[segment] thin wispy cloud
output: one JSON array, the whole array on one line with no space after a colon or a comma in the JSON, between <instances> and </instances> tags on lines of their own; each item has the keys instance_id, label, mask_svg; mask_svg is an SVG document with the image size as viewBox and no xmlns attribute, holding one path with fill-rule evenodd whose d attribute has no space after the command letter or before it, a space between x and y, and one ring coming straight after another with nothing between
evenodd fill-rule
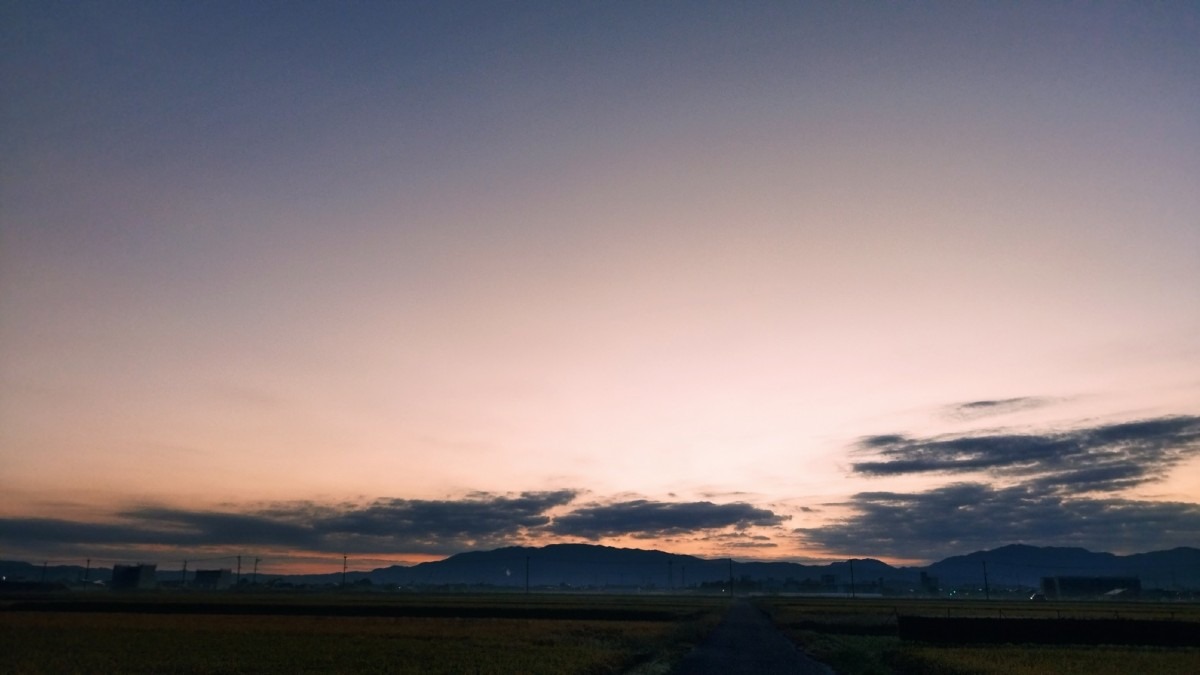
<instances>
[{"instance_id":1,"label":"thin wispy cloud","mask_svg":"<svg viewBox=\"0 0 1200 675\"><path fill-rule=\"evenodd\" d=\"M772 537L764 534L753 534L741 531L733 532L719 532L706 535L700 538L704 541L719 544L722 548L733 549L772 549L781 546Z\"/></svg>"},{"instance_id":2,"label":"thin wispy cloud","mask_svg":"<svg viewBox=\"0 0 1200 675\"><path fill-rule=\"evenodd\" d=\"M981 418L1005 415L1020 412L1046 407L1055 403L1056 399L1045 397L1034 397L1030 396L990 400L978 400L955 404L948 406L942 411L942 415L949 418L959 420L973 420Z\"/></svg>"}]
</instances>

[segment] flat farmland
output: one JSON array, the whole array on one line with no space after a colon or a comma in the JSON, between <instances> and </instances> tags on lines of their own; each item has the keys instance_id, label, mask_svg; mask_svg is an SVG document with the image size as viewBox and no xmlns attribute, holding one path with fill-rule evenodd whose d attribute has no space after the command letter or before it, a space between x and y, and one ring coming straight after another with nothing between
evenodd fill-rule
<instances>
[{"instance_id":1,"label":"flat farmland","mask_svg":"<svg viewBox=\"0 0 1200 675\"><path fill-rule=\"evenodd\" d=\"M1064 602L1051 603L869 599L761 598L757 602L789 637L843 675L1061 675L1121 675L1145 673L1191 675L1200 671L1200 606L1195 604L1161 603ZM1033 644L937 644L900 640L898 628L900 616L938 617L950 619L1010 619L1015 621L1046 620L1048 626L1057 621L1169 621L1195 627L1196 642L1188 646Z\"/></svg>"},{"instance_id":2,"label":"flat farmland","mask_svg":"<svg viewBox=\"0 0 1200 675\"><path fill-rule=\"evenodd\" d=\"M665 672L714 626L728 604L714 599L659 596L397 596L393 598L210 596L145 596L7 601L0 610L0 673L586 673Z\"/></svg>"},{"instance_id":3,"label":"flat farmland","mask_svg":"<svg viewBox=\"0 0 1200 675\"><path fill-rule=\"evenodd\" d=\"M330 594L154 593L123 595L98 593L0 598L0 673L600 673L666 674L710 632L730 605L725 598L681 595L481 594ZM842 675L1039 675L1186 674L1200 673L1200 646L1156 647L1137 645L941 644L899 639L900 616L960 619L1175 621L1200 630L1200 606L1193 604L1107 603L1045 603L760 597L753 600L787 636Z\"/></svg>"}]
</instances>

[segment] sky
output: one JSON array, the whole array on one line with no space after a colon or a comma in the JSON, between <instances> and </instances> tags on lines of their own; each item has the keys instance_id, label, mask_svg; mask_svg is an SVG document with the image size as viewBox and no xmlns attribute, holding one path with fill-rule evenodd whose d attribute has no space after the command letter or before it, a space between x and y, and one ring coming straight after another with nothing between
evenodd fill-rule
<instances>
[{"instance_id":1,"label":"sky","mask_svg":"<svg viewBox=\"0 0 1200 675\"><path fill-rule=\"evenodd\" d=\"M1200 8L1195 3L939 2L162 2L6 2L0 5L0 516L0 559L127 562L260 554L267 570L424 561L495 546L582 542L743 559L815 561L867 557L912 564L1017 542L1129 553L1200 544Z\"/></svg>"}]
</instances>

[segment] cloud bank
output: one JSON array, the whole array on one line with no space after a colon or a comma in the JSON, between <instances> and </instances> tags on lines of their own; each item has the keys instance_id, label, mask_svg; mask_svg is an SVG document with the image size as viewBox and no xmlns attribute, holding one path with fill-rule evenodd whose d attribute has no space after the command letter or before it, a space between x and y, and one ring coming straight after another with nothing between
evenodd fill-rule
<instances>
[{"instance_id":1,"label":"cloud bank","mask_svg":"<svg viewBox=\"0 0 1200 675\"><path fill-rule=\"evenodd\" d=\"M981 433L921 438L898 433L866 437L854 445L853 473L864 478L909 475L951 476L952 482L913 492L861 491L841 503L782 512L742 500L747 493L728 493L729 501L665 501L642 498L618 498L576 503L581 491L572 489L500 494L479 492L444 500L385 498L363 503L284 502L209 510L145 505L121 510L104 522L40 518L0 518L0 543L8 550L37 550L81 557L95 551L246 551L360 555L447 554L514 545L537 545L566 540L646 540L653 547L687 544L721 550L765 551L794 545L835 555L928 559L1019 542L1042 545L1069 545L1125 553L1192 544L1200 540L1200 503L1141 501L1128 497L1127 489L1158 480L1185 461L1200 456L1200 416L1176 416L1042 433ZM829 521L830 507L842 508L847 515ZM783 529L794 516L802 521L790 531Z\"/></svg>"},{"instance_id":2,"label":"cloud bank","mask_svg":"<svg viewBox=\"0 0 1200 675\"><path fill-rule=\"evenodd\" d=\"M603 505L592 505L577 509L556 519L549 530L555 534L575 536L593 540L617 536L634 536L644 538L654 538L698 531L731 527L742 530L752 526L774 526L782 524L788 517L745 503L715 504L708 501L681 503L634 500Z\"/></svg>"},{"instance_id":3,"label":"cloud bank","mask_svg":"<svg viewBox=\"0 0 1200 675\"><path fill-rule=\"evenodd\" d=\"M584 505L556 516L550 513L572 504L579 492L569 489L547 492L526 492L515 495L472 493L460 499L439 500L379 499L366 504L322 504L311 502L284 502L239 511L192 510L151 506L128 509L117 513L113 522L100 523L38 518L0 518L0 542L24 547L40 544L60 550L71 547L170 547L180 549L248 548L359 554L423 553L440 555L526 543L546 543L546 537L571 537L591 540L626 536L646 538L684 534L705 535L727 530L742 532L753 526L777 526L789 517L745 503L675 502L640 500Z\"/></svg>"},{"instance_id":4,"label":"cloud bank","mask_svg":"<svg viewBox=\"0 0 1200 675\"><path fill-rule=\"evenodd\" d=\"M1041 434L993 434L950 437L916 438L895 434L866 437L859 444L859 450L872 456L872 460L853 463L853 472L869 476L884 476L925 473L959 474L981 472L1000 477L1016 478L1044 490L1076 493L1118 491L1159 479L1184 460L1200 455L1200 416L1176 416Z\"/></svg>"},{"instance_id":5,"label":"cloud bank","mask_svg":"<svg viewBox=\"0 0 1200 675\"><path fill-rule=\"evenodd\" d=\"M239 513L154 507L143 507L119 512L114 523L90 523L40 518L0 518L0 541L25 544L31 543L92 545L167 546L184 548L257 547L326 552L448 554L476 548L487 548L513 544L552 522L547 512L575 500L577 492L571 489L547 492L526 492L515 495L474 493L457 500L378 499L365 505L324 505L311 502L287 502Z\"/></svg>"},{"instance_id":6,"label":"cloud bank","mask_svg":"<svg viewBox=\"0 0 1200 675\"><path fill-rule=\"evenodd\" d=\"M804 542L830 551L925 559L968 552L1007 543L1080 546L1093 549L1132 552L1191 545L1200 540L1200 504L1133 500L1118 495L1130 488L1160 479L1182 462L1200 456L1200 416L1174 416L1037 434L982 433L949 437L916 438L900 434L877 435L861 439L855 451L871 458L851 465L855 473L866 476L982 474L1003 481L996 484L975 481L957 482L921 492L860 492L839 506L849 507L852 515L820 526L794 530Z\"/></svg>"},{"instance_id":7,"label":"cloud bank","mask_svg":"<svg viewBox=\"0 0 1200 675\"><path fill-rule=\"evenodd\" d=\"M973 482L957 483L918 493L864 492L854 495L848 503L854 515L820 527L796 529L796 533L807 543L838 552L864 552L887 557L931 559L990 548L1009 543L1081 547L1114 552L1135 552L1195 545L1200 539L1200 504L1139 501L1115 498L1068 498L1058 494L1045 494L1030 486L1000 488Z\"/></svg>"}]
</instances>

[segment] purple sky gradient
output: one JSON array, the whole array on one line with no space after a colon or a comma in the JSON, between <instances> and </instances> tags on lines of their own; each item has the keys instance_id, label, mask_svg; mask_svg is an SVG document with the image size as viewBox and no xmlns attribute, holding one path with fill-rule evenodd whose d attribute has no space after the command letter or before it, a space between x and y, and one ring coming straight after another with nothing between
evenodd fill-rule
<instances>
[{"instance_id":1,"label":"purple sky gradient","mask_svg":"<svg viewBox=\"0 0 1200 675\"><path fill-rule=\"evenodd\" d=\"M1105 541L1090 524L1072 542L1122 552L1197 542L1200 459L1190 421L1200 409L1200 12L1194 3L695 3L691 2L7 3L0 13L0 488L0 545L17 555L83 557L106 532L114 555L136 555L145 541L119 541L123 526L155 529L154 513L192 513L159 526L199 528L171 545L224 551L247 545L200 526L221 514L267 518L281 532L305 520L300 503L353 515L385 504L505 505L522 494L572 494L493 529L372 532L370 555L436 555L494 542L592 541L569 524L603 512L606 542L721 555L732 533L768 537L762 557L873 555L915 560L962 551L983 541L881 542L861 551L846 534L960 494L984 495L1000 513L1017 497L1071 519L1100 512L1173 514L1155 535ZM1017 471L859 473L854 466L882 461L862 440L892 434L935 453L965 438L1083 438L1075 470L1133 448L1148 480L1045 492ZM275 555L337 554L349 533L330 527L262 546ZM1063 532L1004 525L993 543L1057 543ZM1095 440L1105 428L1145 421L1145 435L1118 448ZM682 514L670 531L636 523L638 512ZM722 520L722 514L766 511L771 517Z\"/></svg>"}]
</instances>

